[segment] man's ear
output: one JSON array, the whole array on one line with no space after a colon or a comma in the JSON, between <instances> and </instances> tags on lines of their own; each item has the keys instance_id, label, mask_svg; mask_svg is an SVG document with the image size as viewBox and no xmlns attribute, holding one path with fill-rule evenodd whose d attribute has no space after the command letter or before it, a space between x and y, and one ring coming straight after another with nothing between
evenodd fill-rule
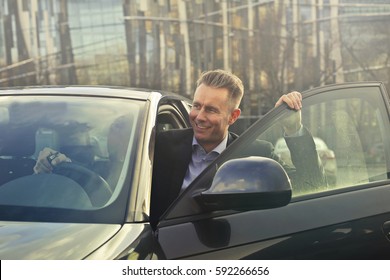
<instances>
[{"instance_id":1,"label":"man's ear","mask_svg":"<svg viewBox=\"0 0 390 280\"><path fill-rule=\"evenodd\" d=\"M230 116L229 123L229 125L231 125L237 120L241 113L241 110L238 108L237 108L233 110Z\"/></svg>"}]
</instances>

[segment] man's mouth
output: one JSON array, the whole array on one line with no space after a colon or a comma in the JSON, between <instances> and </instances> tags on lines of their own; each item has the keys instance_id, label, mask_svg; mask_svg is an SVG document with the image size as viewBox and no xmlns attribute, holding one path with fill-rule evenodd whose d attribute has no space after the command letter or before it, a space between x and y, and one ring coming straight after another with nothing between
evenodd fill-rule
<instances>
[{"instance_id":1,"label":"man's mouth","mask_svg":"<svg viewBox=\"0 0 390 280\"><path fill-rule=\"evenodd\" d=\"M196 128L203 130L209 128L207 126L197 123L195 123Z\"/></svg>"}]
</instances>

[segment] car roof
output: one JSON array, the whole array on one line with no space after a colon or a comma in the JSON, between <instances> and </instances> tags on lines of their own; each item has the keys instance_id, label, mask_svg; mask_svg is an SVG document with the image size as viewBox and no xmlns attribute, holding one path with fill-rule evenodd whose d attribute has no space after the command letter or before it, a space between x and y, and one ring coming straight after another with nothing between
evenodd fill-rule
<instances>
[{"instance_id":1,"label":"car roof","mask_svg":"<svg viewBox=\"0 0 390 280\"><path fill-rule=\"evenodd\" d=\"M108 97L106 96L119 97L123 97L142 100L147 100L153 95L170 95L164 92L159 92L147 89L133 88L120 87L106 86L34 86L30 87L22 87L0 88L0 95L28 95L32 94L43 95L51 94L49 95L70 95Z\"/></svg>"}]
</instances>

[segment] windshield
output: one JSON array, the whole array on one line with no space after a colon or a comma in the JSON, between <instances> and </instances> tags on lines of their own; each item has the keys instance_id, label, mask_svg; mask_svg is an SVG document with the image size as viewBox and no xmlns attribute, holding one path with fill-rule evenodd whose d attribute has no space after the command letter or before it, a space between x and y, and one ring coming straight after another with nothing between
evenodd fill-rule
<instances>
[{"instance_id":1,"label":"windshield","mask_svg":"<svg viewBox=\"0 0 390 280\"><path fill-rule=\"evenodd\" d=\"M81 221L91 217L91 212L99 210L100 214L106 208L112 208L121 193L130 193L124 187L124 181L129 179L132 173L135 153L145 102L127 99L111 98L64 96L2 96L0 102L0 218L7 220L54 220L72 216ZM53 217L49 218L47 213L53 213ZM83 213L88 213L83 220Z\"/></svg>"}]
</instances>

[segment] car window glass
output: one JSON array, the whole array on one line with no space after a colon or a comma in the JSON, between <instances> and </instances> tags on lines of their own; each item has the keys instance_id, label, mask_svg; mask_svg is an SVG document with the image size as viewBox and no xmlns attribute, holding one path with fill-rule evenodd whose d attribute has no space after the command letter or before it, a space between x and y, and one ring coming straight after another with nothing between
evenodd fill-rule
<instances>
[{"instance_id":1,"label":"car window glass","mask_svg":"<svg viewBox=\"0 0 390 280\"><path fill-rule=\"evenodd\" d=\"M302 111L302 123L312 134L318 155L320 159L326 179L325 183L311 185L306 182L313 179L310 174L304 173L305 178L296 178L292 180L293 186L293 196L297 196L360 185L381 180L386 180L388 172L388 154L385 143L389 143L389 127L387 113L379 88L375 87L353 88L329 92L304 99L304 103ZM286 143L281 125L282 119L294 113L290 110L286 110L266 126L259 129L256 141L265 141L274 145L274 154L288 166L293 166L289 149ZM257 151L249 151L245 146L236 150L234 157L248 155L256 155ZM291 170L286 169L287 173L291 176Z\"/></svg>"},{"instance_id":2,"label":"car window glass","mask_svg":"<svg viewBox=\"0 0 390 280\"><path fill-rule=\"evenodd\" d=\"M166 219L199 213L203 210L191 201L193 196L210 188L215 173L222 164L231 159L255 156L272 158L282 164L292 183L292 197L302 197L306 195L322 194L339 190L353 190L381 180L387 180L389 151L385 144L390 142L390 130L387 113L386 102L378 86L356 87L352 86L345 88L339 87L329 90L323 89L304 98L303 102L302 117L303 129L313 136L311 152L304 151L307 147L297 142L295 146L300 157L298 161L302 165L296 166L292 163L289 149L286 149L284 130L282 124L287 118L293 118L296 112L289 109L284 105L264 115L260 121L256 123L229 146L187 189L176 203L173 210L167 215ZM315 167L311 162L320 163L320 169ZM298 151L303 148L303 152Z\"/></svg>"},{"instance_id":3,"label":"car window glass","mask_svg":"<svg viewBox=\"0 0 390 280\"><path fill-rule=\"evenodd\" d=\"M91 98L73 97L60 98L44 96L23 96L10 99L2 98L1 103L2 108L0 127L1 131L0 138L0 205L6 205L36 207L47 207L69 209L96 209L108 205L118 197L129 169L133 168L134 160L137 142L138 130L144 103L139 101L110 98L94 98L92 103ZM67 156L71 161L48 174L35 174L33 169L43 148L50 148Z\"/></svg>"}]
</instances>

